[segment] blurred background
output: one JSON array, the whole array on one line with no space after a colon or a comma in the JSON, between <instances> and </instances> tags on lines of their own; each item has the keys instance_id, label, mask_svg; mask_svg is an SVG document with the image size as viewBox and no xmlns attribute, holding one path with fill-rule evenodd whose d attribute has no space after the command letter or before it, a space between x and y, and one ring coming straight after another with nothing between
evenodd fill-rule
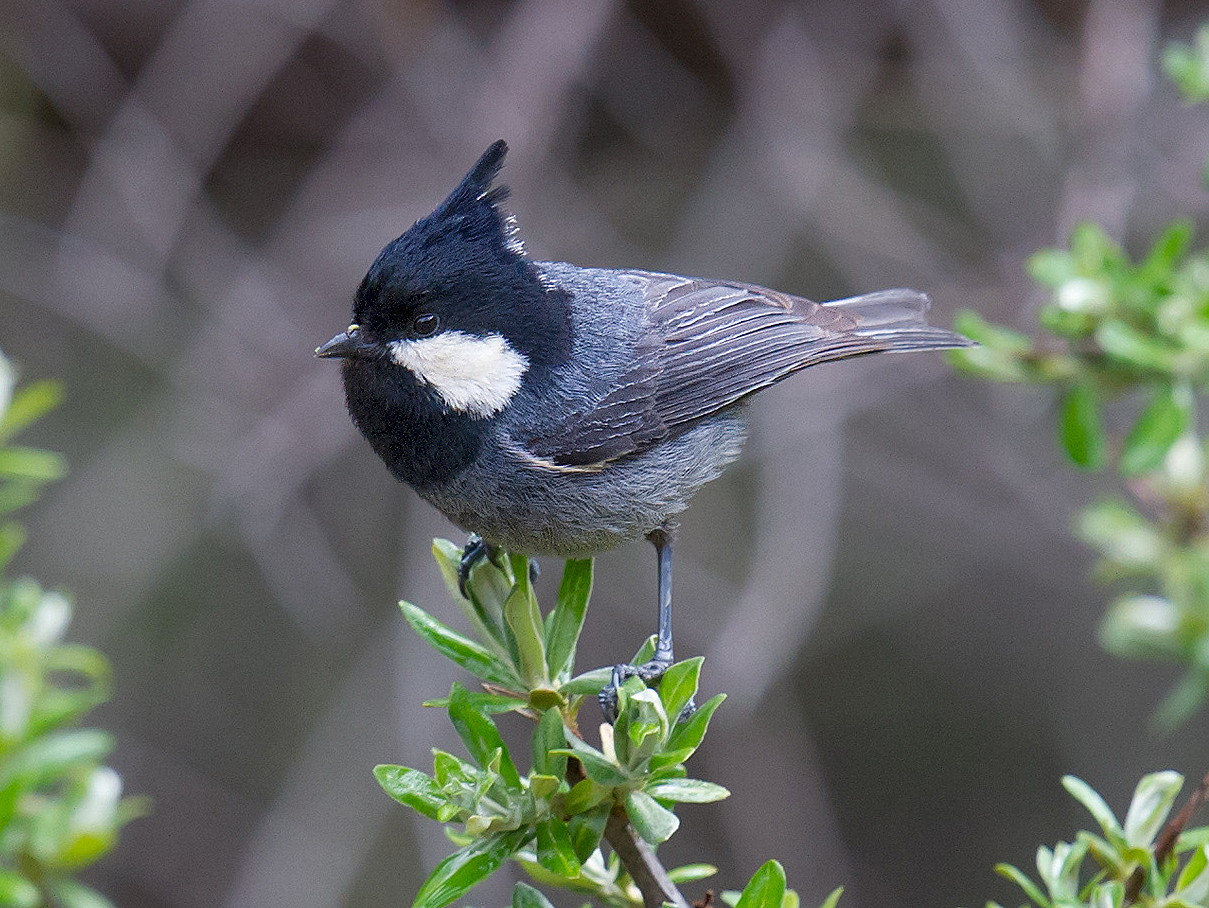
<instances>
[{"instance_id":1,"label":"blurred background","mask_svg":"<svg viewBox=\"0 0 1209 908\"><path fill-rule=\"evenodd\" d=\"M27 379L61 377L68 402L23 440L67 453L72 473L25 516L31 535L16 567L76 596L75 639L102 647L116 663L117 695L94 719L117 732L125 785L156 804L89 879L122 906L405 906L448 845L437 828L387 799L369 773L379 761L429 767L431 746L458 746L444 714L419 707L463 677L409 635L395 605L404 596L455 621L428 551L433 535L462 536L389 476L346 418L337 368L310 352L347 323L353 289L382 245L432 209L494 138L507 138L510 206L535 257L745 280L820 299L902 285L928 290L940 325L960 306L1022 328L1043 298L1022 270L1026 257L1088 217L1136 252L1174 214L1209 217L1198 173L1209 152L1209 119L1156 73L1159 48L1209 18L1209 3L1126 0L820 0L809 2L485 0L5 0L0 16L0 345ZM1148 714L1178 674L1175 668L1117 661L1098 651L1093 633L1110 591L1089 584L1090 553L1070 535L1070 516L1111 480L1075 474L1056 449L1049 395L956 377L939 354L828 364L760 396L746 457L687 511L677 552L678 654L706 654L704 693L729 692L694 771L734 791L719 805L682 807L683 829L662 851L668 861L717 863L716 888L738 887L765 858L779 857L808 906L842 883L848 907L1018 902L993 863L1031 864L1036 844L1069 837L1084 818L1058 784L1066 771L1085 777L1120 811L1142 772L1171 767L1199 779L1209 765L1205 716L1165 739L1149 731ZM654 556L644 542L600 558L581 667L625 658L654 626ZM505 904L507 879L477 889L472 904ZM540 588L549 598L561 568L547 561Z\"/></svg>"}]
</instances>

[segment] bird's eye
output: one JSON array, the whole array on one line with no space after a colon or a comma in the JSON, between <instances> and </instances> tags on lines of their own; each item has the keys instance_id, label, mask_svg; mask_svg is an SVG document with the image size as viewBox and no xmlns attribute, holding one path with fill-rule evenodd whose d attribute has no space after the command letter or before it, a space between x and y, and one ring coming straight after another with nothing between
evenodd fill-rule
<instances>
[{"instance_id":1,"label":"bird's eye","mask_svg":"<svg viewBox=\"0 0 1209 908\"><path fill-rule=\"evenodd\" d=\"M431 336L437 332L440 326L440 321L439 316L434 313L421 313L413 318L411 324L412 333L417 337L427 337Z\"/></svg>"}]
</instances>

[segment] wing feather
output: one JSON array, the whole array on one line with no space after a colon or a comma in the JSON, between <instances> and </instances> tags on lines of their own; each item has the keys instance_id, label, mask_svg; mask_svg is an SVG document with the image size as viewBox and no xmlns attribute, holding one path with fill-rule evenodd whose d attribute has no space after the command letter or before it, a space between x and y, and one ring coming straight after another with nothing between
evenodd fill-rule
<instances>
[{"instance_id":1,"label":"wing feather","mask_svg":"<svg viewBox=\"0 0 1209 908\"><path fill-rule=\"evenodd\" d=\"M926 324L927 296L912 290L891 290L823 304L760 287L738 283L710 281L642 271L620 273L638 284L645 299L649 328L633 349L632 364L597 398L575 412L554 432L527 442L527 449L552 463L574 467L599 466L611 460L640 452L802 369L821 362L876 352L934 349L968 345L966 338Z\"/></svg>"}]
</instances>

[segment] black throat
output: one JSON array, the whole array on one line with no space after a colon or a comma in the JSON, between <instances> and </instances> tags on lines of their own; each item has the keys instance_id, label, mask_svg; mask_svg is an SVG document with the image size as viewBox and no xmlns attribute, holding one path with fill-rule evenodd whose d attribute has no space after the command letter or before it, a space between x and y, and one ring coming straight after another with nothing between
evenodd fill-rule
<instances>
[{"instance_id":1,"label":"black throat","mask_svg":"<svg viewBox=\"0 0 1209 908\"><path fill-rule=\"evenodd\" d=\"M445 484L473 463L489 430L490 420L450 411L442 406L435 392L423 384L406 370L383 360L349 359L342 364L347 406L354 423L395 477L419 489Z\"/></svg>"}]
</instances>

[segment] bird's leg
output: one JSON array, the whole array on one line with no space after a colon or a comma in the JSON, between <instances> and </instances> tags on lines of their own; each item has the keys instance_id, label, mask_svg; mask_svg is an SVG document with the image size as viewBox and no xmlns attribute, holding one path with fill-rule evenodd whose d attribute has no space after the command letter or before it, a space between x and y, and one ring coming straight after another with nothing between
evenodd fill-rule
<instances>
[{"instance_id":1,"label":"bird's leg","mask_svg":"<svg viewBox=\"0 0 1209 908\"><path fill-rule=\"evenodd\" d=\"M467 584L471 569L484 558L495 560L496 548L476 533L470 535L465 546L458 566L457 575L459 591L464 598L470 599Z\"/></svg>"},{"instance_id":2,"label":"bird's leg","mask_svg":"<svg viewBox=\"0 0 1209 908\"><path fill-rule=\"evenodd\" d=\"M609 684L600 691L599 698L606 720L611 723L616 720L617 700L617 689L627 678L637 676L647 683L659 680L673 663L672 602L672 553L673 525L668 523L648 534L648 538L656 548L658 568L658 620L655 651L652 659L642 665L620 664L614 666ZM691 701L684 709L689 715L696 707Z\"/></svg>"}]
</instances>

